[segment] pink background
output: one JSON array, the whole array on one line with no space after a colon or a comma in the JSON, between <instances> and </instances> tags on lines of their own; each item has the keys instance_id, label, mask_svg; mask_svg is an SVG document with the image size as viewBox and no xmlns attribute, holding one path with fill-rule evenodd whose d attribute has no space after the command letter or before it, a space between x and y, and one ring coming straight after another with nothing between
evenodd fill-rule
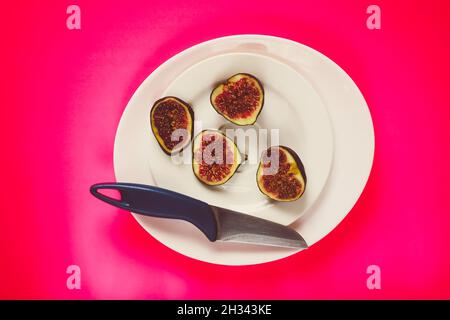
<instances>
[{"instance_id":1,"label":"pink background","mask_svg":"<svg viewBox=\"0 0 450 320\"><path fill-rule=\"evenodd\" d=\"M62 298L66 299L129 298L299 298L450 298L450 219L449 188L450 94L448 77L450 72L449 1L375 1L382 8L382 30L371 31L366 28L366 8L372 1L275 1L246 2L237 0L129 1L122 2L77 0L73 1L3 1L0 9L1 57L1 117L0 252L0 298ZM283 260L255 266L237 267L218 266L190 259L168 249L146 233L129 214L106 205L90 196L88 189L92 183L112 180L114 176L112 159L115 130L126 103L140 83L161 63L183 49L212 38L239 33L261 33L289 38L317 49L338 63L358 84L370 107L376 134L376 149L373 170L365 191L345 220L328 236L308 250ZM82 9L82 31L69 31L65 24L67 5L77 3ZM368 290L366 286L366 267L371 264L380 265L382 273L382 290ZM82 274L82 290L67 290L66 285L66 266L79 264Z\"/></svg>"}]
</instances>

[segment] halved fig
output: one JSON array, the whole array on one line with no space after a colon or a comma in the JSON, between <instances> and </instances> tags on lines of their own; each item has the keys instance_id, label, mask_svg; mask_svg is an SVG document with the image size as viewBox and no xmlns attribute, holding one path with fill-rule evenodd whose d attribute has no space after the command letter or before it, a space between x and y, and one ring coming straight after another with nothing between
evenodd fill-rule
<instances>
[{"instance_id":1,"label":"halved fig","mask_svg":"<svg viewBox=\"0 0 450 320\"><path fill-rule=\"evenodd\" d=\"M258 116L263 108L264 100L264 90L260 81L252 75L244 73L240 73L230 77L226 82L218 85L212 92L210 96L211 104L218 113L230 121L238 125L250 125L256 122Z\"/></svg>"},{"instance_id":2,"label":"halved fig","mask_svg":"<svg viewBox=\"0 0 450 320\"><path fill-rule=\"evenodd\" d=\"M193 143L193 162L192 160L193 171L196 177L202 182L208 185L214 186L223 184L229 180L234 174L241 163L241 155L237 147L234 142L219 131L213 130L204 130L195 137Z\"/></svg>"},{"instance_id":3,"label":"halved fig","mask_svg":"<svg viewBox=\"0 0 450 320\"><path fill-rule=\"evenodd\" d=\"M277 201L294 201L300 198L303 194L306 188L307 178L303 164L298 155L290 148L283 146L273 146L263 152L257 172L257 183L261 192L270 198Z\"/></svg>"},{"instance_id":4,"label":"halved fig","mask_svg":"<svg viewBox=\"0 0 450 320\"><path fill-rule=\"evenodd\" d=\"M150 112L151 127L154 135L160 146L165 153L169 155L179 152L189 144L193 135L193 125L194 113L189 104L176 97L169 96L160 99L155 102Z\"/></svg>"}]
</instances>

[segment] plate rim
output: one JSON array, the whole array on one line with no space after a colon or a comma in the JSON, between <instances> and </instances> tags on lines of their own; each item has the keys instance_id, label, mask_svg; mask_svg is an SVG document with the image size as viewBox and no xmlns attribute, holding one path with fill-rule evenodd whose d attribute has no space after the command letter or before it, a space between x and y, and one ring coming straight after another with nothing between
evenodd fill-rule
<instances>
[{"instance_id":1,"label":"plate rim","mask_svg":"<svg viewBox=\"0 0 450 320\"><path fill-rule=\"evenodd\" d=\"M144 84L152 79L156 71L162 72L173 60L182 58L189 54L193 51L208 48L211 44L221 41L243 40L269 42L274 41L278 43L283 42L307 51L324 61L337 70L339 76L343 76L347 82L354 90L352 94L363 103L364 111L364 116L370 124L370 128L367 128L367 132L370 137L370 145L369 164L363 179L361 179L361 185L356 194L355 199L351 200L352 204L346 208L344 213L340 215L338 222L333 225L317 239L313 243L313 245L319 242L331 232L339 226L357 202L364 190L373 169L373 162L375 150L375 138L373 120L368 106L361 91L356 84L344 69L342 69L339 65L322 53L308 46L290 39L270 35L254 34L241 34L237 35L231 35L212 39L198 43L174 55L162 63L148 75L144 81L142 81L129 100L123 112L118 125L115 137L114 148L114 171L117 181L117 138L121 130L123 123L123 119L129 111L128 107L133 99L143 90ZM185 253L172 248L151 233L145 226L141 220L141 216L132 213L137 222L153 237L166 247L192 259L208 263L223 265L250 265L270 262L285 258L297 252L291 252L275 259L269 259L252 263L226 263L210 261L200 258L191 256ZM324 103L329 114L329 104ZM204 59L203 58L191 63L192 65ZM203 52L202 55L206 55L210 57L214 56ZM333 119L330 113L329 115L333 126ZM222 53L232 52L234 51L222 51ZM299 227L298 225L294 228L298 231ZM210 47L207 51L211 52ZM183 69L180 74L184 71Z\"/></svg>"}]
</instances>

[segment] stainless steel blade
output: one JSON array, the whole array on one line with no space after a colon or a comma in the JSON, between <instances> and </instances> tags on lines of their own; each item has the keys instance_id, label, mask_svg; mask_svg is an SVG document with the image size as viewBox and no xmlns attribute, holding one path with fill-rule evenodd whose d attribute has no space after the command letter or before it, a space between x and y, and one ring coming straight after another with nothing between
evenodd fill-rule
<instances>
[{"instance_id":1,"label":"stainless steel blade","mask_svg":"<svg viewBox=\"0 0 450 320\"><path fill-rule=\"evenodd\" d=\"M219 207L211 206L216 216L216 220L218 223L218 241L224 241L259 244L264 245L283 247L299 249L304 249L308 247L306 242L301 235L291 228L263 219Z\"/></svg>"}]
</instances>

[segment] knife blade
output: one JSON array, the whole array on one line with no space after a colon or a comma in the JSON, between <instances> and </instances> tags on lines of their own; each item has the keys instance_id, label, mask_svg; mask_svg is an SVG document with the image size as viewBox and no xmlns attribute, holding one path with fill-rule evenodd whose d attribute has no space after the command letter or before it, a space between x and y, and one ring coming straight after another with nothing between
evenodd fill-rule
<instances>
[{"instance_id":1,"label":"knife blade","mask_svg":"<svg viewBox=\"0 0 450 320\"><path fill-rule=\"evenodd\" d=\"M219 207L211 206L216 216L216 220L218 227L217 241L223 241L247 243L261 244L273 246L292 248L304 249L308 247L307 243L300 234L293 229L277 223L245 214Z\"/></svg>"},{"instance_id":2,"label":"knife blade","mask_svg":"<svg viewBox=\"0 0 450 320\"><path fill-rule=\"evenodd\" d=\"M211 205L199 200L166 189L141 184L125 183L101 183L91 186L90 191L95 197L114 206L136 213L154 217L185 220L196 226L212 242L217 241L247 243L298 249L308 248L307 243L300 234L291 228L274 222L231 210ZM119 192L120 198L115 198L107 195L101 190L115 190Z\"/></svg>"}]
</instances>

